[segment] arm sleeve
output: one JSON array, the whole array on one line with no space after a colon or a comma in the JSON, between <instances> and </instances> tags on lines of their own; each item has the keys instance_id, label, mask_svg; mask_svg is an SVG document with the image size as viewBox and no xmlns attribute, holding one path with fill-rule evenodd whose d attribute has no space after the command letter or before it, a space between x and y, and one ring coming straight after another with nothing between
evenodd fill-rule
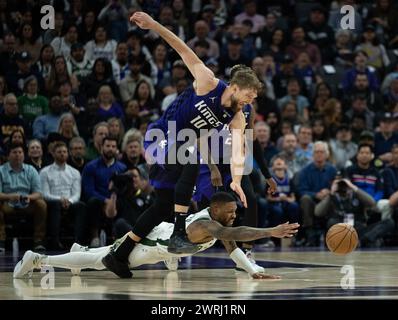
<instances>
[{"instance_id":1,"label":"arm sleeve","mask_svg":"<svg viewBox=\"0 0 398 320\"><path fill-rule=\"evenodd\" d=\"M254 158L259 166L260 169L263 175L266 179L270 179L272 177L271 176L266 164L265 159L262 152L261 147L257 139L255 139L253 143L253 154Z\"/></svg>"},{"instance_id":2,"label":"arm sleeve","mask_svg":"<svg viewBox=\"0 0 398 320\"><path fill-rule=\"evenodd\" d=\"M80 200L81 188L81 178L80 174L76 169L74 176L72 187L71 197L72 198L68 199L72 204L76 203Z\"/></svg>"}]
</instances>

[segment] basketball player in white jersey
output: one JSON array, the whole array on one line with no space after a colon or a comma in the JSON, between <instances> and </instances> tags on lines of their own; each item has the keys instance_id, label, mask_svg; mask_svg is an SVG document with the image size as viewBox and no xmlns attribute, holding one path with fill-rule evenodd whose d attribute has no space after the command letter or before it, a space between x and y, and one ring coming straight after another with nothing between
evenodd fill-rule
<instances>
[{"instance_id":1,"label":"basketball player in white jersey","mask_svg":"<svg viewBox=\"0 0 398 320\"><path fill-rule=\"evenodd\" d=\"M235 218L236 204L235 199L229 194L222 191L213 195L210 202L210 207L189 216L186 220L186 229L189 240L198 247L196 252L200 252L214 245L217 239L222 241L231 258L239 267L247 272L255 279L277 279L281 277L266 274L264 268L252 263L234 241L251 241L272 236L280 238L296 235L299 224L295 223L291 224L287 223L271 228L231 227ZM14 268L14 278L21 278L35 269L39 269L43 266L49 266L70 269L75 274L86 268L100 270L106 269L102 262L102 258L117 247L124 238L120 238L112 245L100 248L92 249L75 244L73 245L70 253L61 255L49 256L27 251ZM134 268L146 264L154 264L161 261L192 255L193 254L174 254L167 251L168 242L173 231L174 224L163 222L157 226L136 246L129 256L129 267Z\"/></svg>"}]
</instances>

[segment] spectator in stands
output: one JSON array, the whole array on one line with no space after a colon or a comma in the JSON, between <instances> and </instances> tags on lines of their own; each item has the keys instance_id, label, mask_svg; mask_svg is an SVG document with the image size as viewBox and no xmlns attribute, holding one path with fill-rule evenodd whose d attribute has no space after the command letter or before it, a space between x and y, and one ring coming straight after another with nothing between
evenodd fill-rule
<instances>
[{"instance_id":1,"label":"spectator in stands","mask_svg":"<svg viewBox=\"0 0 398 320\"><path fill-rule=\"evenodd\" d=\"M164 78L163 79L158 85L159 91L161 91L161 95L162 97L176 92L176 84L180 79L184 79L188 77L188 71L185 64L182 60L177 60L173 63L170 77ZM201 60L205 62L207 60Z\"/></svg>"},{"instance_id":2,"label":"spectator in stands","mask_svg":"<svg viewBox=\"0 0 398 320\"><path fill-rule=\"evenodd\" d=\"M187 78L183 78L175 80L175 88L176 92L170 94L165 97L162 102L161 107L161 112L164 112L171 103L181 94L188 88L191 83Z\"/></svg>"},{"instance_id":3,"label":"spectator in stands","mask_svg":"<svg viewBox=\"0 0 398 320\"><path fill-rule=\"evenodd\" d=\"M268 214L269 226L272 227L288 221L291 222L299 222L299 206L295 198L295 190L292 181L289 177L287 171L287 165L282 157L277 156L272 159L272 176L277 184L277 192L267 195L267 201L269 213Z\"/></svg>"},{"instance_id":4,"label":"spectator in stands","mask_svg":"<svg viewBox=\"0 0 398 320\"><path fill-rule=\"evenodd\" d=\"M117 139L118 143L118 150L121 150L121 146L122 142L125 132L124 126L122 120L122 119L114 117L113 117L109 119L108 120L107 122L109 126L109 136Z\"/></svg>"},{"instance_id":5,"label":"spectator in stands","mask_svg":"<svg viewBox=\"0 0 398 320\"><path fill-rule=\"evenodd\" d=\"M335 57L334 64L336 67L340 67L345 69L350 68L353 66L353 36L351 30L340 29L336 32L335 37L335 44L333 49Z\"/></svg>"},{"instance_id":6,"label":"spectator in stands","mask_svg":"<svg viewBox=\"0 0 398 320\"><path fill-rule=\"evenodd\" d=\"M322 114L315 114L312 118L311 124L312 126L313 137L313 141L329 141L329 136L328 131L326 127L325 122L322 116Z\"/></svg>"},{"instance_id":7,"label":"spectator in stands","mask_svg":"<svg viewBox=\"0 0 398 320\"><path fill-rule=\"evenodd\" d=\"M17 70L7 70L9 71L7 75L7 80L9 91L14 93L19 96L23 93L23 89L25 80L29 77L33 75L37 78L39 87L39 92L42 92L44 85L44 81L40 74L36 72L32 66L32 58L28 51L24 51L16 54L15 57L17 66Z\"/></svg>"},{"instance_id":8,"label":"spectator in stands","mask_svg":"<svg viewBox=\"0 0 398 320\"><path fill-rule=\"evenodd\" d=\"M263 154L265 159L268 164L270 164L271 159L278 153L278 151L274 145L270 140L270 136L271 132L269 125L262 121L260 121L254 124L254 133L263 151Z\"/></svg>"},{"instance_id":9,"label":"spectator in stands","mask_svg":"<svg viewBox=\"0 0 398 320\"><path fill-rule=\"evenodd\" d=\"M123 140L122 149L123 152L120 161L125 164L128 170L132 169L138 165L146 163L145 159L143 156L143 150L142 139L141 139L135 135L128 135L126 134Z\"/></svg>"},{"instance_id":10,"label":"spectator in stands","mask_svg":"<svg viewBox=\"0 0 398 320\"><path fill-rule=\"evenodd\" d=\"M303 160L305 158L298 158L296 155L297 142L297 138L294 133L290 133L283 136L283 141L282 150L277 156L282 158L285 162L287 166L287 171L289 179L291 179L302 169L303 169L306 164Z\"/></svg>"},{"instance_id":11,"label":"spectator in stands","mask_svg":"<svg viewBox=\"0 0 398 320\"><path fill-rule=\"evenodd\" d=\"M124 125L126 129L133 128L134 128L138 129L141 123L140 110L140 108L137 100L129 100L126 105L125 112L125 114Z\"/></svg>"},{"instance_id":12,"label":"spectator in stands","mask_svg":"<svg viewBox=\"0 0 398 320\"><path fill-rule=\"evenodd\" d=\"M84 140L80 137L73 137L69 144L69 152L70 156L68 158L68 164L72 166L74 168L79 171L80 174L82 174L84 168L87 162L85 157L86 155L86 144Z\"/></svg>"},{"instance_id":13,"label":"spectator in stands","mask_svg":"<svg viewBox=\"0 0 398 320\"><path fill-rule=\"evenodd\" d=\"M398 103L398 75L396 75L392 80L390 83L384 96L384 100L388 107L395 107Z\"/></svg>"},{"instance_id":14,"label":"spectator in stands","mask_svg":"<svg viewBox=\"0 0 398 320\"><path fill-rule=\"evenodd\" d=\"M314 227L314 213L319 203L330 194L330 189L333 181L336 175L336 168L327 161L329 157L329 151L328 146L325 142L319 141L314 143L314 161L305 167L300 171L299 180L300 205L303 216L303 221L302 225L304 230L308 246L319 245L319 239L316 238Z\"/></svg>"},{"instance_id":15,"label":"spectator in stands","mask_svg":"<svg viewBox=\"0 0 398 320\"><path fill-rule=\"evenodd\" d=\"M55 56L59 56L60 55L65 57L65 58L69 56L71 51L71 46L76 43L78 42L78 31L77 26L73 24L69 24L65 29L65 30L62 37L57 37L52 40L51 45L52 46L54 50Z\"/></svg>"},{"instance_id":16,"label":"spectator in stands","mask_svg":"<svg viewBox=\"0 0 398 320\"><path fill-rule=\"evenodd\" d=\"M48 101L46 97L38 94L38 82L35 76L33 75L25 79L24 84L23 90L24 94L18 97L18 101L19 109L20 113L26 122L31 126L34 120L39 116L45 115L49 112Z\"/></svg>"},{"instance_id":17,"label":"spectator in stands","mask_svg":"<svg viewBox=\"0 0 398 320\"><path fill-rule=\"evenodd\" d=\"M366 97L368 106L371 111L376 112L382 112L384 109L383 100L380 94L376 91L369 89L369 83L366 73L356 73L355 80L353 88L346 94L345 98L348 100L357 95L362 95Z\"/></svg>"},{"instance_id":18,"label":"spectator in stands","mask_svg":"<svg viewBox=\"0 0 398 320\"><path fill-rule=\"evenodd\" d=\"M298 144L296 150L296 157L306 165L313 161L313 138L312 127L308 124L304 124L302 125L301 125L298 131Z\"/></svg>"},{"instance_id":19,"label":"spectator in stands","mask_svg":"<svg viewBox=\"0 0 398 320\"><path fill-rule=\"evenodd\" d=\"M1 53L0 54L0 74L2 75L6 75L11 70L16 69L15 58L17 53L16 50L16 41L15 36L11 33L7 33L3 38L3 49Z\"/></svg>"},{"instance_id":20,"label":"spectator in stands","mask_svg":"<svg viewBox=\"0 0 398 320\"><path fill-rule=\"evenodd\" d=\"M318 79L320 79L318 75L317 77L316 71L311 62L308 53L305 52L301 52L298 56L296 61L295 68L295 73L296 77L300 78L305 84L307 93L308 92L313 92L313 88L315 85Z\"/></svg>"},{"instance_id":21,"label":"spectator in stands","mask_svg":"<svg viewBox=\"0 0 398 320\"><path fill-rule=\"evenodd\" d=\"M297 26L292 29L292 41L290 45L286 48L287 53L291 55L294 60L296 60L301 52L306 52L309 56L314 67L320 67L322 63L321 56L319 49L315 44L310 43L305 40L305 33L303 27Z\"/></svg>"},{"instance_id":22,"label":"spectator in stands","mask_svg":"<svg viewBox=\"0 0 398 320\"><path fill-rule=\"evenodd\" d=\"M101 227L101 223L104 219L104 207L111 201L110 196L109 185L110 179L114 173L121 173L126 171L126 166L120 162L116 160L117 150L117 142L115 138L105 137L102 141L101 156L90 162L86 166L83 171L82 178L83 191L87 202L87 207L90 217L90 225L89 223L91 240L90 247L99 247L99 230Z\"/></svg>"},{"instance_id":23,"label":"spectator in stands","mask_svg":"<svg viewBox=\"0 0 398 320\"><path fill-rule=\"evenodd\" d=\"M27 143L26 138L24 132L20 129L16 129L11 132L8 144L16 144L23 145L24 147L24 151L25 151L27 147Z\"/></svg>"},{"instance_id":24,"label":"spectator in stands","mask_svg":"<svg viewBox=\"0 0 398 320\"><path fill-rule=\"evenodd\" d=\"M150 65L151 69L150 73L152 82L155 86L159 85L164 78L170 77L171 69L171 64L168 57L168 53L167 48L165 44L160 42L153 48L152 58L148 61Z\"/></svg>"},{"instance_id":25,"label":"spectator in stands","mask_svg":"<svg viewBox=\"0 0 398 320\"><path fill-rule=\"evenodd\" d=\"M73 224L75 231L75 240L79 243L85 243L85 230L86 220L85 204L80 201L81 189L81 177L79 172L71 166L67 164L68 154L68 150L65 143L59 142L54 145L54 162L41 170L40 175L41 184L43 196L47 204L48 212L48 230L47 234L50 241L49 247L54 250L59 250L64 247L60 241L61 223L65 227L67 218L68 221L74 220ZM72 220L70 216L73 216Z\"/></svg>"},{"instance_id":26,"label":"spectator in stands","mask_svg":"<svg viewBox=\"0 0 398 320\"><path fill-rule=\"evenodd\" d=\"M67 65L68 73L75 76L80 82L92 72L93 65L93 61L88 59L86 54L85 49L82 43L74 43L71 47L70 55L67 61Z\"/></svg>"},{"instance_id":27,"label":"spectator in stands","mask_svg":"<svg viewBox=\"0 0 398 320\"><path fill-rule=\"evenodd\" d=\"M54 29L50 29L46 30L43 36L43 43L46 45L50 45L51 42L57 37L61 37L63 29L64 23L64 17L63 12L57 11L55 12L54 21Z\"/></svg>"},{"instance_id":28,"label":"spectator in stands","mask_svg":"<svg viewBox=\"0 0 398 320\"><path fill-rule=\"evenodd\" d=\"M367 210L375 206L375 201L371 196L356 186L349 179L336 179L333 182L330 194L325 197L317 206L315 210L315 216L320 217L326 216L328 219L326 228L329 228L337 223L343 223L348 214L354 214L354 227L357 231L361 247L381 247L383 244L383 237L393 230L394 226L393 220L389 219L372 223L366 214Z\"/></svg>"},{"instance_id":29,"label":"spectator in stands","mask_svg":"<svg viewBox=\"0 0 398 320\"><path fill-rule=\"evenodd\" d=\"M335 9L330 11L328 23L333 29L336 32L341 29L343 29L343 25L341 22L343 18L345 15L345 11L341 11L341 8L346 5L354 6L354 8L356 8L355 4L356 0L339 0L337 5ZM351 31L357 36L359 36L362 32L362 17L358 11L359 10L354 10L354 27Z\"/></svg>"},{"instance_id":30,"label":"spectator in stands","mask_svg":"<svg viewBox=\"0 0 398 320\"><path fill-rule=\"evenodd\" d=\"M325 103L331 98L332 98L332 92L330 86L325 82L321 82L316 85L314 97L312 103L312 110L316 113L320 113L324 112Z\"/></svg>"},{"instance_id":31,"label":"spectator in stands","mask_svg":"<svg viewBox=\"0 0 398 320\"><path fill-rule=\"evenodd\" d=\"M311 10L308 21L305 22L303 26L305 32L307 36L308 41L314 44L319 48L321 55L323 64L330 64L334 62L334 57L332 47L334 40L334 31L327 23L326 16L327 18L327 12L325 8L321 5L315 5Z\"/></svg>"},{"instance_id":32,"label":"spectator in stands","mask_svg":"<svg viewBox=\"0 0 398 320\"><path fill-rule=\"evenodd\" d=\"M68 145L71 139L79 136L79 132L76 123L74 116L70 113L63 113L60 118L57 132L63 137L63 141Z\"/></svg>"},{"instance_id":33,"label":"spectator in stands","mask_svg":"<svg viewBox=\"0 0 398 320\"><path fill-rule=\"evenodd\" d=\"M38 172L40 172L42 168L49 164L46 158L44 157L42 144L39 140L35 139L33 139L28 142L27 147L27 156L25 159L25 163L30 165L34 167L37 171Z\"/></svg>"},{"instance_id":34,"label":"spectator in stands","mask_svg":"<svg viewBox=\"0 0 398 320\"><path fill-rule=\"evenodd\" d=\"M244 12L241 13L236 16L235 17L234 22L237 23L241 23L245 20L249 20L253 23L253 27L252 28L251 33L257 33L261 31L265 25L266 23L265 18L263 15L257 14L257 5L255 0L245 0L244 3Z\"/></svg>"},{"instance_id":35,"label":"spectator in stands","mask_svg":"<svg viewBox=\"0 0 398 320\"><path fill-rule=\"evenodd\" d=\"M8 142L10 136L13 130L19 129L26 134L28 128L25 122L19 114L17 98L13 93L10 93L5 96L4 101L4 107L3 111L0 115L0 147L4 149L5 146Z\"/></svg>"},{"instance_id":36,"label":"spectator in stands","mask_svg":"<svg viewBox=\"0 0 398 320\"><path fill-rule=\"evenodd\" d=\"M102 23L106 23L108 28L109 37L119 42L125 39L127 32L127 23L128 13L127 9L125 5L122 1L117 0L115 1L110 1L107 5L103 7L98 16L98 20Z\"/></svg>"},{"instance_id":37,"label":"spectator in stands","mask_svg":"<svg viewBox=\"0 0 398 320\"><path fill-rule=\"evenodd\" d=\"M16 51L21 52L26 51L27 53L28 51L32 58L32 63L34 63L38 60L40 52L41 47L41 43L37 40L37 35L34 31L33 26L29 23L23 23L20 28L18 32L18 38L17 42Z\"/></svg>"},{"instance_id":38,"label":"spectator in stands","mask_svg":"<svg viewBox=\"0 0 398 320\"><path fill-rule=\"evenodd\" d=\"M128 75L130 71L128 63L128 47L126 43L125 42L121 42L117 44L116 51L116 58L111 61L113 73L113 75L115 82L119 85L121 81L122 80Z\"/></svg>"},{"instance_id":39,"label":"spectator in stands","mask_svg":"<svg viewBox=\"0 0 398 320\"><path fill-rule=\"evenodd\" d=\"M79 36L81 43L86 43L91 40L94 39L97 22L96 19L96 14L95 10L89 9L85 12L82 23L79 26Z\"/></svg>"},{"instance_id":40,"label":"spectator in stands","mask_svg":"<svg viewBox=\"0 0 398 320\"><path fill-rule=\"evenodd\" d=\"M309 103L308 99L304 96L300 94L301 92L300 84L297 78L290 78L287 83L287 95L278 100L279 109L280 108L288 102L290 101L294 101L296 103L299 117L303 119L304 121L308 121L309 119Z\"/></svg>"},{"instance_id":41,"label":"spectator in stands","mask_svg":"<svg viewBox=\"0 0 398 320\"><path fill-rule=\"evenodd\" d=\"M386 164L390 163L392 160L392 155L391 150L393 145L398 143L398 133L394 131L394 127L395 123L394 115L391 113L384 113L380 119L379 127L380 131L375 133L375 145L374 149L375 153L375 157L379 158L381 160Z\"/></svg>"},{"instance_id":42,"label":"spectator in stands","mask_svg":"<svg viewBox=\"0 0 398 320\"><path fill-rule=\"evenodd\" d=\"M107 85L102 85L99 90L97 99L99 107L97 111L97 116L98 120L102 121L106 121L111 118L114 117L122 119L124 118L124 112L122 108L113 95L111 87Z\"/></svg>"},{"instance_id":43,"label":"spectator in stands","mask_svg":"<svg viewBox=\"0 0 398 320\"><path fill-rule=\"evenodd\" d=\"M39 58L34 67L35 67L44 80L44 81L48 80L49 77L54 64L54 56L55 58L54 50L51 45L47 44L46 44L41 47Z\"/></svg>"},{"instance_id":44,"label":"spectator in stands","mask_svg":"<svg viewBox=\"0 0 398 320\"><path fill-rule=\"evenodd\" d=\"M248 65L249 61L242 55L241 51L243 43L242 39L237 36L229 36L227 40L227 47L226 52L220 55L219 62L220 73L225 77L230 78L230 70L234 65L241 64Z\"/></svg>"},{"instance_id":45,"label":"spectator in stands","mask_svg":"<svg viewBox=\"0 0 398 320\"><path fill-rule=\"evenodd\" d=\"M103 58L98 58L94 63L94 65L91 74L82 80L79 90L80 92L84 92L86 94L87 100L90 98L97 98L99 90L101 86L106 85L110 86L112 90L113 95L118 98L119 96L119 90L117 85L113 78L112 69L111 65L109 61Z\"/></svg>"},{"instance_id":46,"label":"spectator in stands","mask_svg":"<svg viewBox=\"0 0 398 320\"><path fill-rule=\"evenodd\" d=\"M389 66L390 62L389 58L387 54L386 49L383 44L381 44L375 33L375 28L372 24L368 24L364 29L364 32L361 37L358 46L356 47L356 51L361 50L367 53L368 56L367 65L375 68L379 73L379 74L383 74L384 69Z\"/></svg>"},{"instance_id":47,"label":"spectator in stands","mask_svg":"<svg viewBox=\"0 0 398 320\"><path fill-rule=\"evenodd\" d=\"M93 132L93 136L92 141L90 141L87 148L87 152L86 159L89 161L93 160L101 155L101 151L102 143L104 138L109 135L109 125L105 122L98 122L94 127Z\"/></svg>"},{"instance_id":48,"label":"spectator in stands","mask_svg":"<svg viewBox=\"0 0 398 320\"><path fill-rule=\"evenodd\" d=\"M33 216L33 220L34 232L33 236L34 240L33 251L45 251L44 241L46 230L46 225L47 209L46 204L42 199L39 174L33 167L24 163L24 147L21 145L10 145L8 149L8 162L0 167L0 199L1 203L0 208L0 251L4 252L6 236L5 227L5 217L8 215L14 215L28 214Z\"/></svg>"},{"instance_id":49,"label":"spectator in stands","mask_svg":"<svg viewBox=\"0 0 398 320\"><path fill-rule=\"evenodd\" d=\"M359 73L365 73L367 76L370 90L374 90L374 91L378 90L379 86L379 81L375 72L373 71L367 66L368 62L368 54L364 51L360 50L355 53L354 60L354 67L350 69L346 72L342 81L342 87L344 92L349 92L352 88L355 82L356 75Z\"/></svg>"},{"instance_id":50,"label":"spectator in stands","mask_svg":"<svg viewBox=\"0 0 398 320\"><path fill-rule=\"evenodd\" d=\"M358 151L356 157L357 163L347 168L346 173L347 178L355 185L362 190L369 194L373 198L376 204L383 197L383 184L382 177L380 173L375 167L371 165L374 155L373 151L374 149L371 145L363 144L358 145Z\"/></svg>"},{"instance_id":51,"label":"spectator in stands","mask_svg":"<svg viewBox=\"0 0 398 320\"><path fill-rule=\"evenodd\" d=\"M276 98L281 98L287 94L287 89L288 79L289 79L295 76L294 73L294 61L292 57L290 55L286 54L283 58L281 62L280 70L277 73L273 79L273 85L275 93ZM299 79L300 85L301 88L305 88L305 84ZM304 91L303 94L305 95Z\"/></svg>"},{"instance_id":52,"label":"spectator in stands","mask_svg":"<svg viewBox=\"0 0 398 320\"><path fill-rule=\"evenodd\" d=\"M352 164L350 160L352 158L356 155L357 151L357 146L352 140L351 128L347 124L343 124L338 127L336 134L336 138L330 141L330 145L333 157L333 163L338 170L342 170L346 168Z\"/></svg>"},{"instance_id":53,"label":"spectator in stands","mask_svg":"<svg viewBox=\"0 0 398 320\"><path fill-rule=\"evenodd\" d=\"M218 59L220 55L220 49L218 43L214 40L209 37L209 26L206 22L202 20L198 20L197 22L196 20L194 27L195 37L194 37L187 42L187 45L192 49L194 49L195 44L199 41L205 41L209 44L209 48L207 52L207 56L213 58Z\"/></svg>"},{"instance_id":54,"label":"spectator in stands","mask_svg":"<svg viewBox=\"0 0 398 320\"><path fill-rule=\"evenodd\" d=\"M117 46L117 42L112 39L108 39L107 32L104 26L98 25L95 29L95 34L94 39L87 42L85 46L86 53L88 60L96 60L100 58L107 59L105 60L112 61L115 57L115 51Z\"/></svg>"},{"instance_id":55,"label":"spectator in stands","mask_svg":"<svg viewBox=\"0 0 398 320\"><path fill-rule=\"evenodd\" d=\"M397 221L398 196L398 145L393 145L392 150L391 148L392 158L391 165L387 166L382 172L382 176L384 183L384 199L380 200L377 205L378 208L381 212L381 219L384 220L395 216L395 220Z\"/></svg>"},{"instance_id":56,"label":"spectator in stands","mask_svg":"<svg viewBox=\"0 0 398 320\"><path fill-rule=\"evenodd\" d=\"M373 128L374 124L374 119L375 115L374 112L370 111L367 104L366 96L365 96L361 94L354 95L351 101L351 106L347 112L345 113L346 121L344 122L352 122L354 115L361 115L365 117L366 123L366 127L369 131Z\"/></svg>"},{"instance_id":57,"label":"spectator in stands","mask_svg":"<svg viewBox=\"0 0 398 320\"><path fill-rule=\"evenodd\" d=\"M53 96L50 100L49 109L49 113L38 117L34 120L33 125L33 137L42 141L46 139L49 133L57 131L60 118L63 112L61 98L58 96Z\"/></svg>"},{"instance_id":58,"label":"spectator in stands","mask_svg":"<svg viewBox=\"0 0 398 320\"><path fill-rule=\"evenodd\" d=\"M140 116L145 119L149 119L153 121L159 118L160 112L160 107L156 100L152 99L150 95L150 85L145 80L141 80L136 86L136 90L133 96L133 99L138 101L139 106L140 110Z\"/></svg>"},{"instance_id":59,"label":"spectator in stands","mask_svg":"<svg viewBox=\"0 0 398 320\"><path fill-rule=\"evenodd\" d=\"M155 90L151 78L145 75L141 72L144 62L144 58L141 56L130 56L128 61L129 63L130 72L120 83L120 94L123 102L125 103L133 98L134 92L135 94L137 84L141 81L144 80L149 83L151 96L153 99L155 95Z\"/></svg>"},{"instance_id":60,"label":"spectator in stands","mask_svg":"<svg viewBox=\"0 0 398 320\"><path fill-rule=\"evenodd\" d=\"M78 82L77 78L73 75L69 74L68 71L65 58L62 56L56 56L54 61L54 65L51 70L50 75L45 83L47 94L52 95L56 95L58 92L59 86L67 81L71 83L73 91L78 89Z\"/></svg>"},{"instance_id":61,"label":"spectator in stands","mask_svg":"<svg viewBox=\"0 0 398 320\"><path fill-rule=\"evenodd\" d=\"M3 110L4 100L5 95L8 93L7 83L6 80L4 76L0 76L0 114Z\"/></svg>"}]
</instances>

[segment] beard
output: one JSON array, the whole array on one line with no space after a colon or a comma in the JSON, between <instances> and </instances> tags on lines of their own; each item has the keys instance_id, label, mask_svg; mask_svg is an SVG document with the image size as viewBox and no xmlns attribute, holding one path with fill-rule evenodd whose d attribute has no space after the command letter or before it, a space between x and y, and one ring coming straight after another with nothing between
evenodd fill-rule
<instances>
[{"instance_id":1,"label":"beard","mask_svg":"<svg viewBox=\"0 0 398 320\"><path fill-rule=\"evenodd\" d=\"M116 156L112 153L114 152L106 152L108 153L103 153L104 158L107 160L111 160Z\"/></svg>"}]
</instances>

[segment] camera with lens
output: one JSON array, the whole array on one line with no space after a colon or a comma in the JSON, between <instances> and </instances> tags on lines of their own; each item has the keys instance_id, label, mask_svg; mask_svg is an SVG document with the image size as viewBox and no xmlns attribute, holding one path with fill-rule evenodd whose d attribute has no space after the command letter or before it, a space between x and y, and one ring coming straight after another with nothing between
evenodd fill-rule
<instances>
[{"instance_id":1,"label":"camera with lens","mask_svg":"<svg viewBox=\"0 0 398 320\"><path fill-rule=\"evenodd\" d=\"M132 176L130 173L126 173L118 174L114 173L110 180L114 183L110 191L115 192L118 196L122 196L127 195L133 192L134 190L134 185Z\"/></svg>"},{"instance_id":2,"label":"camera with lens","mask_svg":"<svg viewBox=\"0 0 398 320\"><path fill-rule=\"evenodd\" d=\"M337 188L336 192L341 196L345 196L347 193L349 189L349 187L345 181L343 180L339 180L337 183Z\"/></svg>"}]
</instances>

